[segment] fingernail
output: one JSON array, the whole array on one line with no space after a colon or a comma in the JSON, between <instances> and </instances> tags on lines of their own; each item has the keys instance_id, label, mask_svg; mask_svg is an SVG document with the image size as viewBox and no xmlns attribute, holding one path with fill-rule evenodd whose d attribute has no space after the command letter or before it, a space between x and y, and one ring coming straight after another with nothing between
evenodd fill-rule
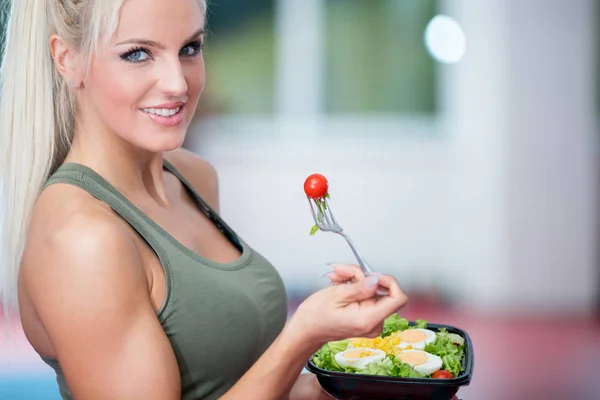
<instances>
[{"instance_id":1,"label":"fingernail","mask_svg":"<svg viewBox=\"0 0 600 400\"><path fill-rule=\"evenodd\" d=\"M375 274L374 274L367 277L364 284L367 289L371 289L377 286L379 281L379 275Z\"/></svg>"},{"instance_id":2,"label":"fingernail","mask_svg":"<svg viewBox=\"0 0 600 400\"><path fill-rule=\"evenodd\" d=\"M354 266L350 263L336 262L328 262L326 265L333 267L337 266L340 267L350 267Z\"/></svg>"}]
</instances>

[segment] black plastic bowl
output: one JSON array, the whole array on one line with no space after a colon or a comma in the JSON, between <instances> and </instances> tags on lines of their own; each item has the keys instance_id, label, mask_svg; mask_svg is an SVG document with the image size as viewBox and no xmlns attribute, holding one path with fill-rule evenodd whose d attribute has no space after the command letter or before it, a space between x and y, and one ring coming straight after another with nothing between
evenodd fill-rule
<instances>
[{"instance_id":1,"label":"black plastic bowl","mask_svg":"<svg viewBox=\"0 0 600 400\"><path fill-rule=\"evenodd\" d=\"M450 333L460 334L465 340L465 354L463 360L464 371L460 376L449 379L417 378L408 378L368 375L330 371L319 368L313 363L312 358L308 361L306 368L316 375L321 386L331 395L339 400L450 400L458 391L460 387L469 385L473 375L474 361L473 346L470 338L466 332L455 327L435 324L428 324L428 328L436 332L443 327Z\"/></svg>"}]
</instances>

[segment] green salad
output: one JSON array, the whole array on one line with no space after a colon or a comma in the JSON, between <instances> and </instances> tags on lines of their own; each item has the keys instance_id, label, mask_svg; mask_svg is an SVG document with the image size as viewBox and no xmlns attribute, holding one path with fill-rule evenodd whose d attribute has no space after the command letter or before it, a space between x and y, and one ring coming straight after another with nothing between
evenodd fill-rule
<instances>
[{"instance_id":1,"label":"green salad","mask_svg":"<svg viewBox=\"0 0 600 400\"><path fill-rule=\"evenodd\" d=\"M416 378L449 378L458 377L464 370L463 361L465 350L465 344L463 336L447 332L446 328L435 331L427 329L428 322L424 320L417 320L414 324L410 325L408 320L393 314L385 320L382 334L375 338L354 338L326 343L313 355L312 360L317 367L331 371L384 376Z\"/></svg>"}]
</instances>

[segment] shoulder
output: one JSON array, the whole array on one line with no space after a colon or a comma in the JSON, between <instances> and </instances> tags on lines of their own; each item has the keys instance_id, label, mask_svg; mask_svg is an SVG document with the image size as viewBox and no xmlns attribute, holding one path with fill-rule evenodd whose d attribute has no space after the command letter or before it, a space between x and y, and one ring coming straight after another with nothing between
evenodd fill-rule
<instances>
[{"instance_id":1,"label":"shoulder","mask_svg":"<svg viewBox=\"0 0 600 400\"><path fill-rule=\"evenodd\" d=\"M44 189L34 208L22 262L21 275L34 305L53 304L53 294L68 293L74 304L85 298L89 300L95 295L102 296L122 290L126 291L135 286L148 286L140 257L131 232L109 207L99 202L82 190L71 185L57 184Z\"/></svg>"},{"instance_id":2,"label":"shoulder","mask_svg":"<svg viewBox=\"0 0 600 400\"><path fill-rule=\"evenodd\" d=\"M41 247L59 251L62 247L69 247L75 254L99 251L105 246L116 246L128 248L127 246L133 243L133 239L126 225L108 205L98 200L82 189L72 185L59 183L49 186L41 193L34 206L30 228L30 240Z\"/></svg>"},{"instance_id":3,"label":"shoulder","mask_svg":"<svg viewBox=\"0 0 600 400\"><path fill-rule=\"evenodd\" d=\"M165 159L173 164L178 171L187 179L194 188L209 204L213 208L218 211L219 209L219 185L217 172L213 165L206 160L188 150L183 149L179 149L164 154Z\"/></svg>"}]
</instances>

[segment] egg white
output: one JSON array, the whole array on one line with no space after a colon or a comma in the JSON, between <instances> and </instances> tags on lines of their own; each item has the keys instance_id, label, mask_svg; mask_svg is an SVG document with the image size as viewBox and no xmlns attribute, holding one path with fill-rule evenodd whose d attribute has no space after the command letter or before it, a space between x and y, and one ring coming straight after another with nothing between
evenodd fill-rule
<instances>
[{"instance_id":1,"label":"egg white","mask_svg":"<svg viewBox=\"0 0 600 400\"><path fill-rule=\"evenodd\" d=\"M334 357L337 364L343 368L347 367L351 367L357 369L363 369L367 364L378 361L382 360L386 357L386 353L383 350L359 347L349 348L344 351L336 353ZM346 357L345 354L351 351L358 351L356 350L368 352L372 354L369 356L358 358L354 358Z\"/></svg>"},{"instance_id":2,"label":"egg white","mask_svg":"<svg viewBox=\"0 0 600 400\"><path fill-rule=\"evenodd\" d=\"M401 349L405 349L411 346L411 349L422 350L424 349L426 345L435 342L436 338L437 338L436 333L430 330L426 329L418 328L413 329L408 329L410 330L419 331L425 334L426 338L422 341L411 343L400 340L400 343L396 347Z\"/></svg>"},{"instance_id":3,"label":"egg white","mask_svg":"<svg viewBox=\"0 0 600 400\"><path fill-rule=\"evenodd\" d=\"M425 374L429 375L434 373L442 368L442 360L439 356L432 354L426 352L421 350L405 350L400 353L399 357L403 353L421 353L427 356L427 360L425 363L418 365L414 365L401 359L401 361L411 365L415 371Z\"/></svg>"}]
</instances>

